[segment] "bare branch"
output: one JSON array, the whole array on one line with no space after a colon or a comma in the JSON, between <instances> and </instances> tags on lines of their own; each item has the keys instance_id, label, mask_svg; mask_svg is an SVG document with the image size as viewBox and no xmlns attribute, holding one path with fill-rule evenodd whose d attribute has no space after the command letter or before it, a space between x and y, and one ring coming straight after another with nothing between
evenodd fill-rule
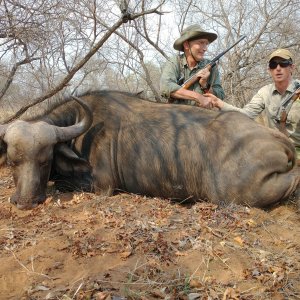
<instances>
[{"instance_id":1,"label":"bare branch","mask_svg":"<svg viewBox=\"0 0 300 300\"><path fill-rule=\"evenodd\" d=\"M35 99L29 104L25 106L20 109L11 117L7 118L4 122L5 123L9 122L19 117L30 108L37 104L42 102L47 99L53 96L66 87L74 76L89 60L103 45L112 34L125 22L128 22L122 17L112 26L108 26L102 23L107 29L107 31L102 37L87 53L82 59L71 68L69 70L68 74L55 86L43 95ZM162 14L158 10L161 5L159 5L155 8L143 12L130 15L130 20L134 20L146 14L153 14L151 13Z\"/></svg>"}]
</instances>

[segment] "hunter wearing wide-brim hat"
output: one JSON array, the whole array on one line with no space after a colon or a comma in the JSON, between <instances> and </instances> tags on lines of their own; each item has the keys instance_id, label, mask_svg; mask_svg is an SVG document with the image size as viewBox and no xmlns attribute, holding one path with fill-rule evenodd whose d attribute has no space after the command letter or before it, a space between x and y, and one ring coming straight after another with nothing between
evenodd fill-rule
<instances>
[{"instance_id":1,"label":"hunter wearing wide-brim hat","mask_svg":"<svg viewBox=\"0 0 300 300\"><path fill-rule=\"evenodd\" d=\"M204 67L211 61L204 57L210 43L211 43L217 39L217 34L203 30L198 24L189 26L182 31L180 37L174 42L173 49L180 51L179 54L168 60L163 69L160 82L161 95L166 98L171 103L196 105L207 108L211 108L211 101L209 96L204 97L203 94L208 91L223 100L225 95L220 80L220 75L216 67L214 67L210 70ZM199 81L197 81L188 89L182 88L182 84L188 79L196 73L199 77Z\"/></svg>"}]
</instances>

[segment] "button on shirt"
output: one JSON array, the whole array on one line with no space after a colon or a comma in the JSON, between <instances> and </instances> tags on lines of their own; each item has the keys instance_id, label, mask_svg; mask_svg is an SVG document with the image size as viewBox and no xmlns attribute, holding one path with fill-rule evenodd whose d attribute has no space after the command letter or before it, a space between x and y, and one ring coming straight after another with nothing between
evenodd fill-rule
<instances>
[{"instance_id":1,"label":"button on shirt","mask_svg":"<svg viewBox=\"0 0 300 300\"><path fill-rule=\"evenodd\" d=\"M246 114L253 119L257 116L264 110L265 110L269 128L277 128L277 122L275 119L277 113L280 106L281 101L292 95L295 90L295 80L293 80L288 87L285 93L282 95L278 92L274 84L270 84L265 86L260 89L257 93L251 100L251 101L242 108L238 108L231 105L227 103L224 104L222 111L233 111L231 110L239 111ZM286 127L290 139L296 147L300 147L300 102L299 98L295 101L294 101L289 112L287 116Z\"/></svg>"},{"instance_id":2,"label":"button on shirt","mask_svg":"<svg viewBox=\"0 0 300 300\"><path fill-rule=\"evenodd\" d=\"M186 59L185 54L175 56L167 61L163 69L160 82L160 87L161 95L169 100L171 98L170 94L180 89L181 88L181 84L206 66L211 60L205 59L201 60L191 71L189 68ZM208 84L210 84L214 95L223 100L225 95L221 84L220 79L220 75L216 67L212 68L210 76L208 80ZM203 92L198 81L192 85L189 89L197 92L203 94ZM173 103L180 104L186 104L195 105L195 101L189 100L184 100L174 99ZM182 82L178 82L181 77Z\"/></svg>"}]
</instances>

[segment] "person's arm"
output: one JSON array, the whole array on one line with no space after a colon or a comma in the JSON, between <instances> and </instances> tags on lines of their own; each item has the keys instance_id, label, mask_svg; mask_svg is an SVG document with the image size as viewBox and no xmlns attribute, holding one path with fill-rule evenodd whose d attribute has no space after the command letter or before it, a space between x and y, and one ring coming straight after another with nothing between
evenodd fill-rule
<instances>
[{"instance_id":1,"label":"person's arm","mask_svg":"<svg viewBox=\"0 0 300 300\"><path fill-rule=\"evenodd\" d=\"M215 66L216 67L212 68L210 78L209 76L208 84L211 84L210 92L220 99L223 100L224 100L225 96L225 93L221 84L220 74L217 67Z\"/></svg>"},{"instance_id":2,"label":"person's arm","mask_svg":"<svg viewBox=\"0 0 300 300\"><path fill-rule=\"evenodd\" d=\"M180 68L177 61L176 62L176 58L172 58L172 59L167 61L164 66L162 70L162 73L160 79L160 90L161 96L166 98L169 99L171 98L171 93L180 89L182 87L178 84L178 80L181 76L180 72Z\"/></svg>"},{"instance_id":3,"label":"person's arm","mask_svg":"<svg viewBox=\"0 0 300 300\"><path fill-rule=\"evenodd\" d=\"M206 108L212 108L212 99L209 98L211 97L205 97L201 94L197 92L184 89L185 88L180 88L180 89L171 93L171 97L177 99L193 100L193 101L197 102L197 106L203 107Z\"/></svg>"},{"instance_id":4,"label":"person's arm","mask_svg":"<svg viewBox=\"0 0 300 300\"><path fill-rule=\"evenodd\" d=\"M256 117L264 110L265 106L265 102L263 96L263 92L262 94L261 90L255 95L254 95L250 102L243 107L244 108L239 108L230 104L227 103L216 97L210 97L214 107L218 107L220 110L225 111L238 111L247 115L251 118L253 119Z\"/></svg>"}]
</instances>

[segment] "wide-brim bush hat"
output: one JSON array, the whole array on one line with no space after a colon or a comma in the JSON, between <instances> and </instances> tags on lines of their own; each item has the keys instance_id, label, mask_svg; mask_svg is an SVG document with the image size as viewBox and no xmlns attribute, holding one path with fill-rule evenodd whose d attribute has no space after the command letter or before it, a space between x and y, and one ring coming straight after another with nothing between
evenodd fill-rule
<instances>
[{"instance_id":1,"label":"wide-brim bush hat","mask_svg":"<svg viewBox=\"0 0 300 300\"><path fill-rule=\"evenodd\" d=\"M210 43L217 39L217 34L210 32L204 31L199 25L195 24L190 26L189 26L182 31L180 37L176 40L175 41L173 46L175 50L182 51L184 51L183 47L183 43L188 40L191 40L203 38L207 39Z\"/></svg>"}]
</instances>

